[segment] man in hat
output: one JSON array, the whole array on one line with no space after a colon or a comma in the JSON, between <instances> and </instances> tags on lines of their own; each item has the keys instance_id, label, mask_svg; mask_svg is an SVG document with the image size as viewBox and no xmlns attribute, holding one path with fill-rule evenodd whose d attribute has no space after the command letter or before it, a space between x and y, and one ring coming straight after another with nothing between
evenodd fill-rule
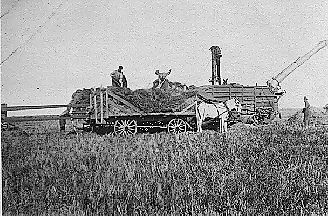
<instances>
[{"instance_id":1,"label":"man in hat","mask_svg":"<svg viewBox=\"0 0 328 216\"><path fill-rule=\"evenodd\" d=\"M171 68L167 73L163 72L165 73L160 73L159 70L156 70L155 73L158 77L158 79L156 79L153 83L153 88L152 86L153 90L155 88L165 89L165 90L169 89L170 85L170 84L167 78L166 78L171 72Z\"/></svg>"},{"instance_id":2,"label":"man in hat","mask_svg":"<svg viewBox=\"0 0 328 216\"><path fill-rule=\"evenodd\" d=\"M123 71L123 66L118 66L120 67L116 70L115 70L111 73L112 81L112 86L115 87L123 87L127 88L127 81L125 75L124 76L122 69Z\"/></svg>"},{"instance_id":3,"label":"man in hat","mask_svg":"<svg viewBox=\"0 0 328 216\"><path fill-rule=\"evenodd\" d=\"M307 96L304 96L304 100L305 106L303 109L304 119L303 118L304 126L304 127L308 127L309 125L310 108L310 105L307 98L305 97Z\"/></svg>"}]
</instances>

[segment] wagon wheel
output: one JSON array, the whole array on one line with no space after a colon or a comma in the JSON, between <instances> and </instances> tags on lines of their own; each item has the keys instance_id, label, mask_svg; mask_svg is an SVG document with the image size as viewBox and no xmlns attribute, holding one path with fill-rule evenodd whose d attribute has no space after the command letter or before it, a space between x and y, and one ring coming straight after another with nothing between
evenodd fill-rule
<instances>
[{"instance_id":1,"label":"wagon wheel","mask_svg":"<svg viewBox=\"0 0 328 216\"><path fill-rule=\"evenodd\" d=\"M260 117L257 115L253 115L251 118L253 122L254 125L260 125Z\"/></svg>"},{"instance_id":2,"label":"wagon wheel","mask_svg":"<svg viewBox=\"0 0 328 216\"><path fill-rule=\"evenodd\" d=\"M9 128L9 124L6 122L1 122L1 130L8 130Z\"/></svg>"},{"instance_id":3,"label":"wagon wheel","mask_svg":"<svg viewBox=\"0 0 328 216\"><path fill-rule=\"evenodd\" d=\"M171 133L177 133L186 132L187 128L187 124L184 120L180 119L172 119L168 124L167 129L168 127L168 132Z\"/></svg>"},{"instance_id":4,"label":"wagon wheel","mask_svg":"<svg viewBox=\"0 0 328 216\"><path fill-rule=\"evenodd\" d=\"M137 130L137 122L134 120L116 120L114 126L114 133L117 135L132 135L136 134Z\"/></svg>"}]
</instances>

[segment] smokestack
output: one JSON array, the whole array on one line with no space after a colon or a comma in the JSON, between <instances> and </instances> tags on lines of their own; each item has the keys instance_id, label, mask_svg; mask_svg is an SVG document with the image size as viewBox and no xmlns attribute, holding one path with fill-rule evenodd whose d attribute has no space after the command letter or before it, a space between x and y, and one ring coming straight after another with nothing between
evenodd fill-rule
<instances>
[{"instance_id":1,"label":"smokestack","mask_svg":"<svg viewBox=\"0 0 328 216\"><path fill-rule=\"evenodd\" d=\"M210 49L212 53L212 78L210 82L214 85L216 84L221 85L221 81L220 66L220 58L222 57L221 52L221 48L220 50L219 46L212 46Z\"/></svg>"}]
</instances>

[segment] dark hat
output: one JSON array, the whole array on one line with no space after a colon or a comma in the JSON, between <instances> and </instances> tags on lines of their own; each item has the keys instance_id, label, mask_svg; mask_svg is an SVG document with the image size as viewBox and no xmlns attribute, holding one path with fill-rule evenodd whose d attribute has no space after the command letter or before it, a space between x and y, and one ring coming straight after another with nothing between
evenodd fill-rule
<instances>
[{"instance_id":1,"label":"dark hat","mask_svg":"<svg viewBox=\"0 0 328 216\"><path fill-rule=\"evenodd\" d=\"M119 66L119 69L123 69L123 66Z\"/></svg>"}]
</instances>

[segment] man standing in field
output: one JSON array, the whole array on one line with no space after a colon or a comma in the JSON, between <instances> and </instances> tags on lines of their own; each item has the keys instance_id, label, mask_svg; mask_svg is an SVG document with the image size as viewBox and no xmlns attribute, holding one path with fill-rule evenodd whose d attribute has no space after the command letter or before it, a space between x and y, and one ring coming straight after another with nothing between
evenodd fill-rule
<instances>
[{"instance_id":1,"label":"man standing in field","mask_svg":"<svg viewBox=\"0 0 328 216\"><path fill-rule=\"evenodd\" d=\"M125 75L124 76L122 69L123 71L123 66L118 66L120 67L116 70L115 70L111 73L112 81L112 86L115 87L122 87L127 88L127 81Z\"/></svg>"},{"instance_id":2,"label":"man standing in field","mask_svg":"<svg viewBox=\"0 0 328 216\"><path fill-rule=\"evenodd\" d=\"M70 107L68 106L66 110L61 114L60 113L59 123L60 131L65 131L66 120L65 117L69 117L70 116L70 112L68 111L70 111Z\"/></svg>"},{"instance_id":3,"label":"man standing in field","mask_svg":"<svg viewBox=\"0 0 328 216\"><path fill-rule=\"evenodd\" d=\"M304 118L303 123L304 121L304 127L308 127L309 125L310 108L310 105L307 98L306 97L305 95L304 98L305 107L303 108Z\"/></svg>"}]
</instances>

